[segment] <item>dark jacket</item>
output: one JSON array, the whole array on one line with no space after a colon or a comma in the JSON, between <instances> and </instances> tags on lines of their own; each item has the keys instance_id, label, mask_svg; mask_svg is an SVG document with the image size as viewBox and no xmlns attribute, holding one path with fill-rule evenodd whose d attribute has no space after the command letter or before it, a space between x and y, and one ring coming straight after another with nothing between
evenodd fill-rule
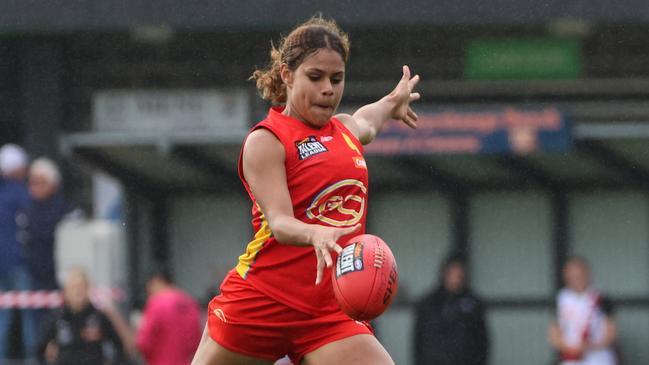
<instances>
[{"instance_id":1,"label":"dark jacket","mask_svg":"<svg viewBox=\"0 0 649 365\"><path fill-rule=\"evenodd\" d=\"M456 294L452 294L442 288L438 288L417 304L416 309L414 343L415 365L486 365L488 357L489 340L485 321L483 303L468 291Z\"/></svg>"},{"instance_id":2,"label":"dark jacket","mask_svg":"<svg viewBox=\"0 0 649 365\"><path fill-rule=\"evenodd\" d=\"M0 275L6 274L13 268L24 264L24 255L23 248L18 239L18 233L17 218L18 214L27 204L29 197L27 189L24 183L5 179L0 176Z\"/></svg>"},{"instance_id":3,"label":"dark jacket","mask_svg":"<svg viewBox=\"0 0 649 365\"><path fill-rule=\"evenodd\" d=\"M52 341L59 347L58 359L53 364L60 365L92 365L117 364L124 359L123 346L110 320L100 311L90 304L79 313L74 313L66 307L60 309L54 312L44 328L43 335L39 344L38 351L39 357L44 360L45 350L48 343Z\"/></svg>"},{"instance_id":4,"label":"dark jacket","mask_svg":"<svg viewBox=\"0 0 649 365\"><path fill-rule=\"evenodd\" d=\"M54 254L55 231L58 224L73 208L66 202L61 195L57 193L49 199L40 201L36 200L31 200L20 216L19 223L21 231L20 237L24 241L27 266L32 277L35 290L52 290L57 288Z\"/></svg>"}]
</instances>

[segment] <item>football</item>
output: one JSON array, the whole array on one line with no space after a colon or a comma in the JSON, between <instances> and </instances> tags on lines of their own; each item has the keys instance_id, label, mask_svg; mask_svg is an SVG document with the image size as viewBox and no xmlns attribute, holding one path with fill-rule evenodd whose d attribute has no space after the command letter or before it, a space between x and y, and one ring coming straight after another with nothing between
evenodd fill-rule
<instances>
[{"instance_id":1,"label":"football","mask_svg":"<svg viewBox=\"0 0 649 365\"><path fill-rule=\"evenodd\" d=\"M335 296L342 310L353 319L366 321L374 319L383 313L390 305L397 291L398 285L398 275L397 264L389 247L382 239L377 236L369 234L362 234L350 239L337 259L335 267L332 271L332 282Z\"/></svg>"}]
</instances>

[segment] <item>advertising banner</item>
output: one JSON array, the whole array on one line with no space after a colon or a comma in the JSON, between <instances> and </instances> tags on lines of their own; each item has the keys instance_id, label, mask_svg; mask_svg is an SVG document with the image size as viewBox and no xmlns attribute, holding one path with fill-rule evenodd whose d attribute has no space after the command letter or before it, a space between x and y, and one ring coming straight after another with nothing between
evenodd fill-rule
<instances>
[{"instance_id":1,"label":"advertising banner","mask_svg":"<svg viewBox=\"0 0 649 365\"><path fill-rule=\"evenodd\" d=\"M366 154L385 155L450 154L487 154L506 153L523 154L543 152L566 152L570 145L570 132L568 118L555 107L529 108L503 107L503 108L484 110L443 110L419 112L418 128L413 130L401 122L389 122L377 139L365 147Z\"/></svg>"}]
</instances>

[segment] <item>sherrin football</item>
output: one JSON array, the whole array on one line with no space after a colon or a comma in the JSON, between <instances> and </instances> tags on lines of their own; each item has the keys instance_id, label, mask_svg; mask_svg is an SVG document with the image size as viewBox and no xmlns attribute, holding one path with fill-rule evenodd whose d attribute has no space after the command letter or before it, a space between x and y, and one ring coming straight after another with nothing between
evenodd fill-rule
<instances>
[{"instance_id":1,"label":"sherrin football","mask_svg":"<svg viewBox=\"0 0 649 365\"><path fill-rule=\"evenodd\" d=\"M342 253L337 258L335 268L332 272L332 282L335 296L342 310L353 319L368 321L380 316L390 305L397 291L398 285L398 273L396 261L388 245L379 237L369 234L363 234L351 238L343 249Z\"/></svg>"}]
</instances>

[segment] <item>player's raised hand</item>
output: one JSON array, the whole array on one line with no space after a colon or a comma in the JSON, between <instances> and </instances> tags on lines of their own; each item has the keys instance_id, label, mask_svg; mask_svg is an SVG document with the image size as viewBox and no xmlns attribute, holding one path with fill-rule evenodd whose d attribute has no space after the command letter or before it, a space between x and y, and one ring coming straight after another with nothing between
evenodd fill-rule
<instances>
[{"instance_id":1,"label":"player's raised hand","mask_svg":"<svg viewBox=\"0 0 649 365\"><path fill-rule=\"evenodd\" d=\"M420 79L419 74L412 77L408 65L403 65L403 76L395 88L390 94L390 96L394 104L391 115L393 119L401 120L411 128L416 128L417 115L410 106L410 103L420 99L420 94L413 91Z\"/></svg>"},{"instance_id":2,"label":"player's raised hand","mask_svg":"<svg viewBox=\"0 0 649 365\"><path fill-rule=\"evenodd\" d=\"M345 228L339 228L320 226L316 226L313 234L311 238L311 243L314 247L317 260L317 271L315 284L319 285L322 281L325 267L330 267L333 265L333 261L330 251L336 251L339 255L342 251L342 247L336 243L343 236L354 233L360 230L361 226L362 225L358 224L354 226Z\"/></svg>"}]
</instances>

